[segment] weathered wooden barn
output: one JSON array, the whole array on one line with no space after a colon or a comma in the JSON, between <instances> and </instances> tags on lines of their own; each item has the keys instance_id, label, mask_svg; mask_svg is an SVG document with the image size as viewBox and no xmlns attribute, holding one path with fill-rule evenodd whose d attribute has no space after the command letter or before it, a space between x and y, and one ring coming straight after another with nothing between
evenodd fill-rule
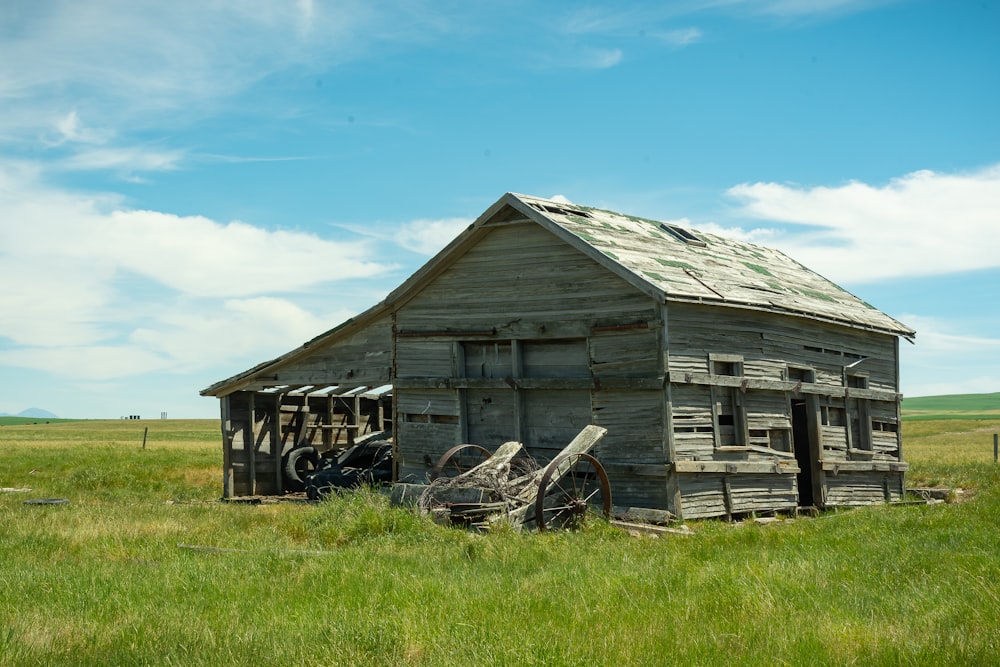
<instances>
[{"instance_id":1,"label":"weathered wooden barn","mask_svg":"<svg viewBox=\"0 0 1000 667\"><path fill-rule=\"evenodd\" d=\"M302 443L330 450L375 430L392 429L397 480L423 480L437 458L455 444L469 442L493 448L508 440L520 440L531 455L545 463L587 423L609 430L595 452L609 474L615 506L666 509L678 517L692 518L893 501L902 497L905 469L900 443L899 341L915 332L776 250L638 217L508 193L380 304L281 357L209 387L201 393L221 398L225 496L283 493L281 456Z\"/></svg>"}]
</instances>

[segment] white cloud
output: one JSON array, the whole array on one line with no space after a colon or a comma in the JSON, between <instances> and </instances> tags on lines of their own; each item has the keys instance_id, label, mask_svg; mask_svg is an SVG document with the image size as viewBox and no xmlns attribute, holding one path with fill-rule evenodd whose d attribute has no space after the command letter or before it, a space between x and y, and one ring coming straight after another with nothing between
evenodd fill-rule
<instances>
[{"instance_id":1,"label":"white cloud","mask_svg":"<svg viewBox=\"0 0 1000 667\"><path fill-rule=\"evenodd\" d=\"M960 329L962 323L916 314L905 314L900 318L918 330L917 345L902 344L900 349L901 363L905 368L901 374L904 393L909 396L943 395L958 393L988 393L997 391L1000 374L1000 338L968 334Z\"/></svg>"},{"instance_id":2,"label":"white cloud","mask_svg":"<svg viewBox=\"0 0 1000 667\"><path fill-rule=\"evenodd\" d=\"M55 121L54 126L59 136L53 143L57 145L66 142L73 142L91 144L101 144L108 140L109 136L107 132L100 132L88 127L84 126L75 109Z\"/></svg>"},{"instance_id":3,"label":"white cloud","mask_svg":"<svg viewBox=\"0 0 1000 667\"><path fill-rule=\"evenodd\" d=\"M881 186L855 182L833 187L810 187L773 183L740 184L727 192L742 203L741 214L766 221L785 223L806 229L792 233L773 230L768 241L808 266L838 282L859 283L896 277L933 275L1000 266L1000 234L995 233L1000 214L1000 164L971 173L948 174L925 171L910 173Z\"/></svg>"},{"instance_id":4,"label":"white cloud","mask_svg":"<svg viewBox=\"0 0 1000 667\"><path fill-rule=\"evenodd\" d=\"M170 360L138 346L126 345L93 345L88 346L31 347L0 351L0 365L26 368L38 371L46 371L66 377L100 380L132 376L166 369L172 364Z\"/></svg>"},{"instance_id":5,"label":"white cloud","mask_svg":"<svg viewBox=\"0 0 1000 667\"><path fill-rule=\"evenodd\" d=\"M80 151L56 163L56 167L72 170L164 171L176 170L186 154L181 150L163 150L151 149L138 146L116 148L102 148Z\"/></svg>"},{"instance_id":6,"label":"white cloud","mask_svg":"<svg viewBox=\"0 0 1000 667\"><path fill-rule=\"evenodd\" d=\"M620 49L615 48L611 49L589 49L581 53L580 66L589 68L600 69L607 69L615 66L622 62L623 58L623 53Z\"/></svg>"},{"instance_id":7,"label":"white cloud","mask_svg":"<svg viewBox=\"0 0 1000 667\"><path fill-rule=\"evenodd\" d=\"M316 316L279 293L305 298L338 280L374 277L392 268L373 259L374 250L369 242L334 242L306 232L261 229L239 222L221 223L202 217L127 210L118 196L63 192L38 182L38 169L22 164L0 162L0 281L10 287L0 292L0 337L9 343L0 355L0 363L95 379L184 367L193 368L244 356L253 350L263 355L283 351L329 327L332 319L369 304L355 304L349 299L337 299L339 311Z\"/></svg>"},{"instance_id":8,"label":"white cloud","mask_svg":"<svg viewBox=\"0 0 1000 667\"><path fill-rule=\"evenodd\" d=\"M474 221L466 218L446 218L448 219L431 220L421 219L405 224L395 236L395 240L398 244L411 251L425 255L433 255L442 249Z\"/></svg>"},{"instance_id":9,"label":"white cloud","mask_svg":"<svg viewBox=\"0 0 1000 667\"><path fill-rule=\"evenodd\" d=\"M253 298L178 304L161 313L154 328L138 328L129 335L129 342L170 359L172 372L182 372L206 367L223 359L249 358L257 361L280 354L355 314L353 310L345 309L319 315L310 312L289 300L273 297L253 297Z\"/></svg>"},{"instance_id":10,"label":"white cloud","mask_svg":"<svg viewBox=\"0 0 1000 667\"><path fill-rule=\"evenodd\" d=\"M703 35L700 29L693 27L689 28L652 32L653 37L669 45L680 48L700 41Z\"/></svg>"},{"instance_id":11,"label":"white cloud","mask_svg":"<svg viewBox=\"0 0 1000 667\"><path fill-rule=\"evenodd\" d=\"M900 0L766 0L762 2L749 2L743 0L730 3L745 6L756 13L772 15L782 17L801 17L813 15L836 14L846 14L872 10L878 7L894 3Z\"/></svg>"},{"instance_id":12,"label":"white cloud","mask_svg":"<svg viewBox=\"0 0 1000 667\"><path fill-rule=\"evenodd\" d=\"M593 69L599 70L609 69L621 63L624 58L623 50L616 48L604 48L576 45L565 47L559 47L547 53L541 54L537 60L538 67L549 68Z\"/></svg>"}]
</instances>

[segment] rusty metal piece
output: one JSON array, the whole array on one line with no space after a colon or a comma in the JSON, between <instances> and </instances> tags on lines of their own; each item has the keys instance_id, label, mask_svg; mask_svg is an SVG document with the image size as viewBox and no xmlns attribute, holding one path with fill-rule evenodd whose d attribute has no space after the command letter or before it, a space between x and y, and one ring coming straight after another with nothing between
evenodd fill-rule
<instances>
[{"instance_id":1,"label":"rusty metal piece","mask_svg":"<svg viewBox=\"0 0 1000 667\"><path fill-rule=\"evenodd\" d=\"M474 444L461 444L453 447L443 454L431 470L430 481L434 481L444 473L448 477L457 476L475 467L492 456L488 449Z\"/></svg>"},{"instance_id":2,"label":"rusty metal piece","mask_svg":"<svg viewBox=\"0 0 1000 667\"><path fill-rule=\"evenodd\" d=\"M587 516L598 508L605 519L611 519L612 501L609 480L603 467L595 457L585 453L568 453L557 457L548 465L540 481L535 502L535 523L539 531L558 528L577 528L585 524Z\"/></svg>"}]
</instances>

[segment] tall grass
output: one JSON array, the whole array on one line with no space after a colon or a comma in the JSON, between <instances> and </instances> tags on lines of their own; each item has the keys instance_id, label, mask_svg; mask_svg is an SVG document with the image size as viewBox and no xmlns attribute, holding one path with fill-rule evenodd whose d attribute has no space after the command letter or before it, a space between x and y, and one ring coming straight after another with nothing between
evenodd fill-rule
<instances>
[{"instance_id":1,"label":"tall grass","mask_svg":"<svg viewBox=\"0 0 1000 667\"><path fill-rule=\"evenodd\" d=\"M765 525L732 526L719 521L696 522L693 536L633 537L606 525L581 533L520 534L507 529L485 535L435 526L406 510L389 507L384 496L367 490L318 504L239 505L216 502L221 484L217 423L152 422L145 451L135 422L0 428L0 487L32 487L31 493L0 493L0 665L286 665L411 665L884 664L991 664L1000 653L1000 543L997 536L1000 488L997 467L979 457L979 424L955 431L956 422L905 424L904 441L914 477L956 483L972 490L966 503L875 507ZM68 505L23 504L26 498L66 497Z\"/></svg>"}]
</instances>

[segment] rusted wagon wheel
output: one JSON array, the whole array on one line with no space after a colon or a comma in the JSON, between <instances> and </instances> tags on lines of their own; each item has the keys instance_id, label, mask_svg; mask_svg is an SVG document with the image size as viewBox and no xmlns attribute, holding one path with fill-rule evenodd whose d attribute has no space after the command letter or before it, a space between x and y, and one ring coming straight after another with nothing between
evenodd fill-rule
<instances>
[{"instance_id":1,"label":"rusted wagon wheel","mask_svg":"<svg viewBox=\"0 0 1000 667\"><path fill-rule=\"evenodd\" d=\"M474 468L488 459L493 455L485 448L474 444L460 444L450 449L444 453L432 469L430 477L431 482L441 476L454 477Z\"/></svg>"},{"instance_id":2,"label":"rusted wagon wheel","mask_svg":"<svg viewBox=\"0 0 1000 667\"><path fill-rule=\"evenodd\" d=\"M571 453L559 456L547 466L540 481L535 504L535 521L539 531L554 529L576 529L584 526L588 520L601 516L610 520L612 505L610 486L606 472L596 458L586 453Z\"/></svg>"}]
</instances>

